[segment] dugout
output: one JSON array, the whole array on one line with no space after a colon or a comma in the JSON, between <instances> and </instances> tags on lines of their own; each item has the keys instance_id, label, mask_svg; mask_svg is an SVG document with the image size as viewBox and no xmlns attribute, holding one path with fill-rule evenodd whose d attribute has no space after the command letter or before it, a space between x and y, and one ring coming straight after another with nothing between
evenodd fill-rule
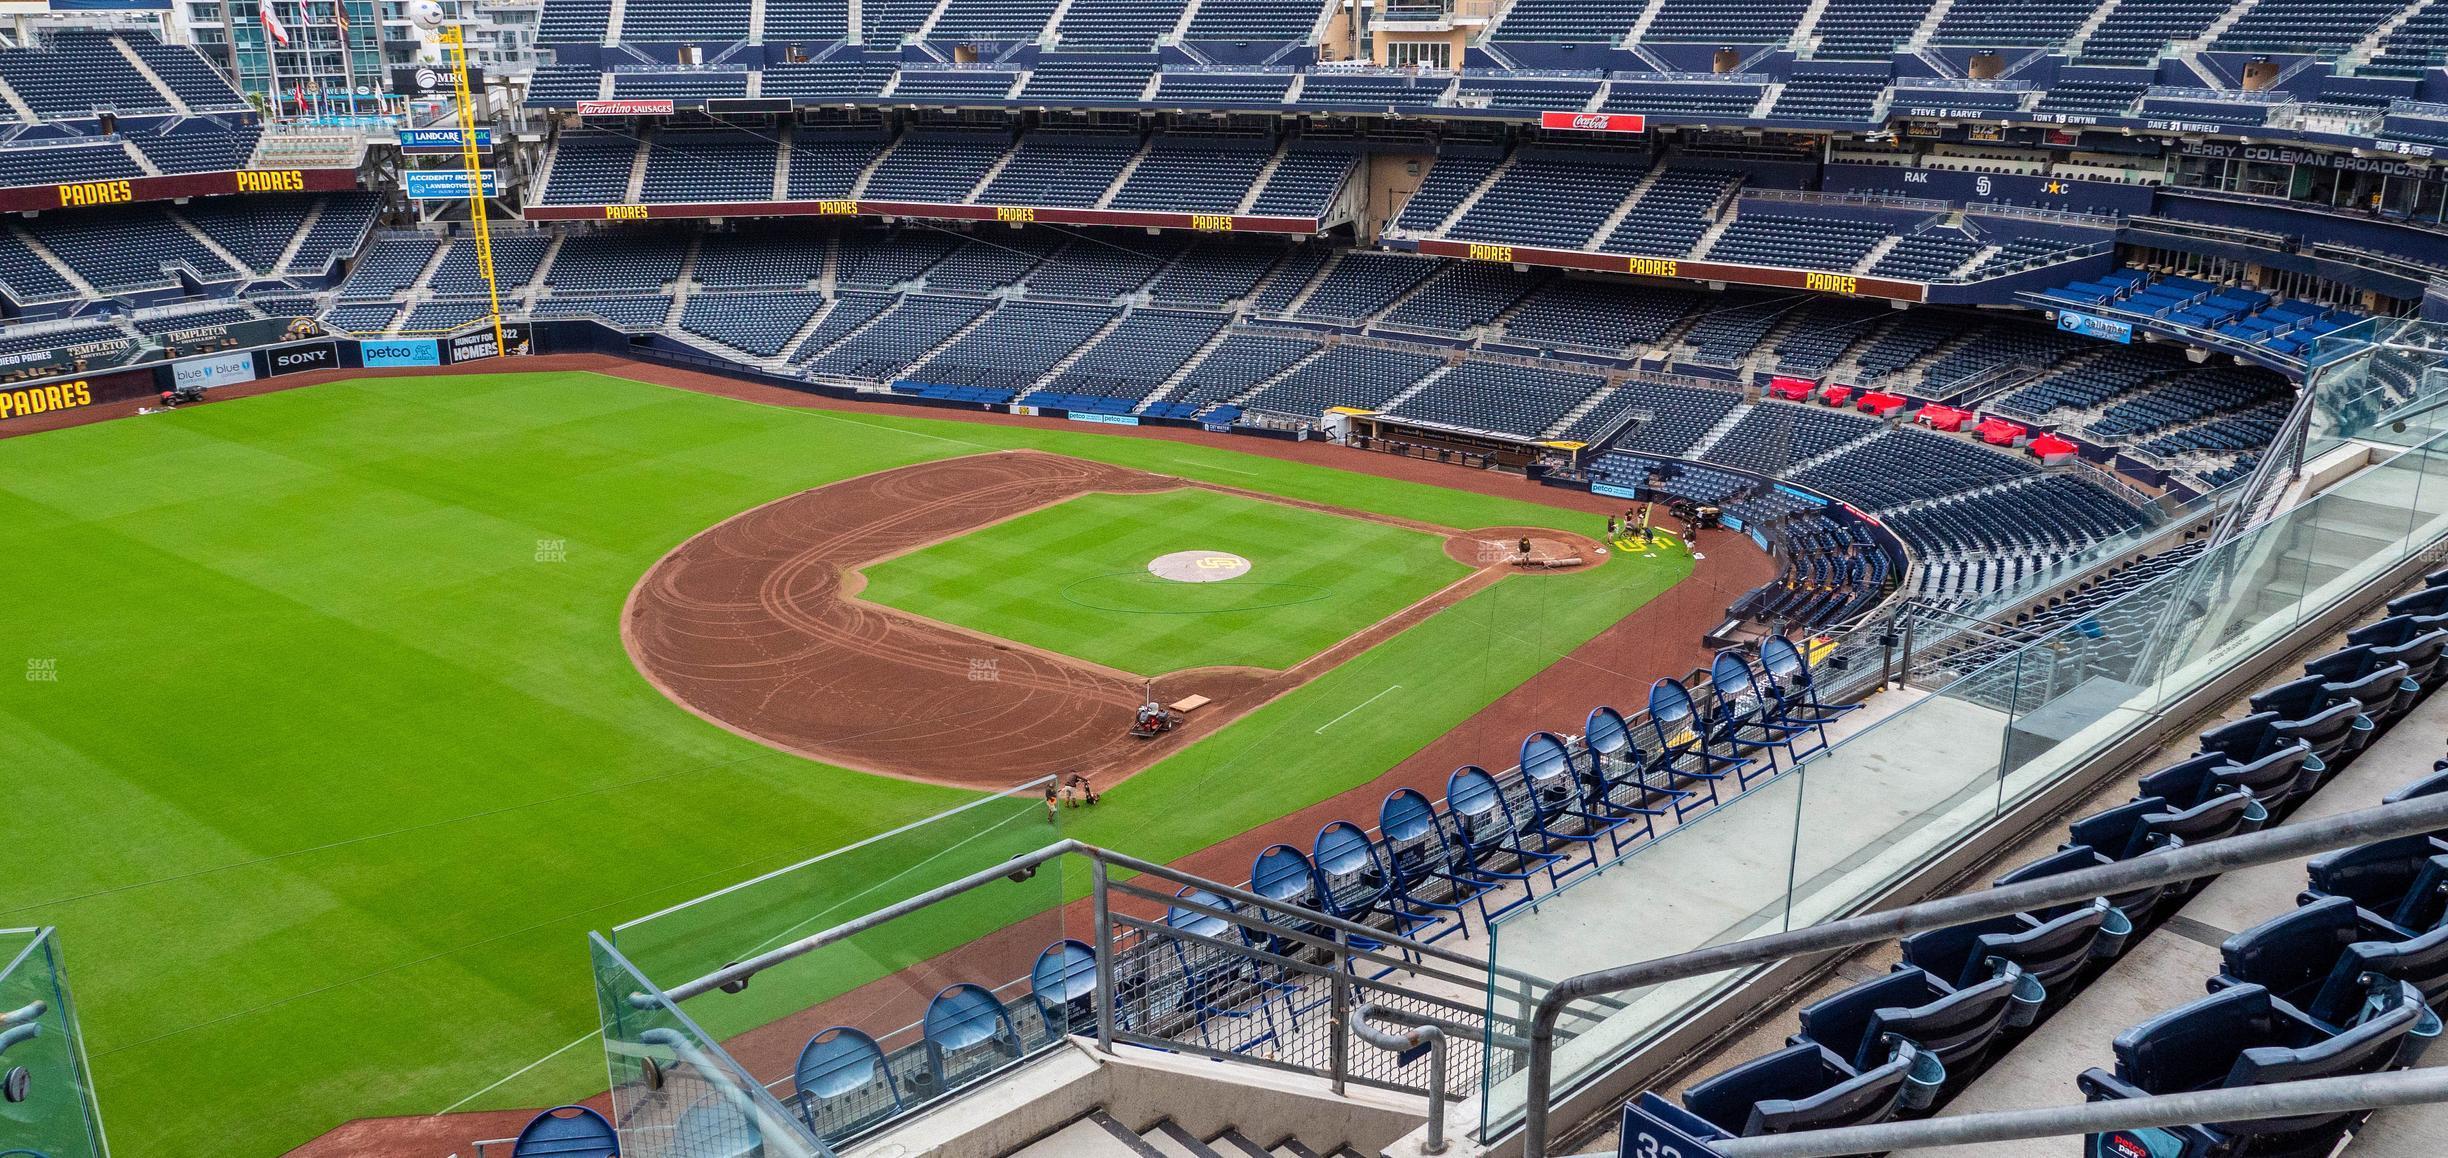
<instances>
[{"instance_id":1,"label":"dugout","mask_svg":"<svg viewBox=\"0 0 2448 1158\"><path fill-rule=\"evenodd\" d=\"M1343 420L1345 442L1355 448L1474 467L1525 472L1534 464L1567 465L1576 472L1589 445L1580 442L1525 439L1498 433L1402 419L1366 412L1347 412L1338 416Z\"/></svg>"}]
</instances>

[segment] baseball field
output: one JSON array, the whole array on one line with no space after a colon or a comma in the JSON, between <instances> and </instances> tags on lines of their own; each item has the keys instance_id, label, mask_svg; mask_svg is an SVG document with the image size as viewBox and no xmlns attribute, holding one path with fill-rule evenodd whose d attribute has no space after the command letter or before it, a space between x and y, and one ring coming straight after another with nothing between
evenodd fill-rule
<instances>
[{"instance_id":1,"label":"baseball field","mask_svg":"<svg viewBox=\"0 0 2448 1158\"><path fill-rule=\"evenodd\" d=\"M351 1118L551 1104L602 1089L585 934L946 810L1070 759L1110 770L1106 804L1064 817L1061 833L1172 861L1374 779L1684 578L1692 561L1673 551L1562 573L1512 574L1483 553L1494 529L1564 544L1599 520L1559 507L1152 437L864 411L781 408L584 372L365 378L0 441L0 664L0 753L11 856L0 874L0 926L59 926L115 1151L131 1158L279 1154ZM1118 738L1146 677L1165 695L1213 693L1180 733L1145 743ZM951 911L916 924L843 989L986 932ZM887 694L914 717L853 735L818 708ZM1050 838L1040 826L944 851L937 878ZM1013 715L1059 702L1108 707L1023 743ZM1219 583L1167 579L1153 564L1171 554L1247 565ZM827 864L849 898L900 869L856 854ZM737 660L671 611L724 615ZM821 644L891 661L890 680L831 661ZM717 693L742 672L773 678L749 702ZM717 569L702 550L732 541L762 546ZM964 751L965 778L929 770L935 750Z\"/></svg>"}]
</instances>

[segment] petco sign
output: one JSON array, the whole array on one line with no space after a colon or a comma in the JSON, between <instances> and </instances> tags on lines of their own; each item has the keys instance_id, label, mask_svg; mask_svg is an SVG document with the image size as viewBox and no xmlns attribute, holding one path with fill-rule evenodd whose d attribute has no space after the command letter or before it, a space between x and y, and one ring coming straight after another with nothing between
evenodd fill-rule
<instances>
[{"instance_id":1,"label":"petco sign","mask_svg":"<svg viewBox=\"0 0 2448 1158\"><path fill-rule=\"evenodd\" d=\"M1620 133L1637 133L1645 131L1645 114L1565 112L1548 111L1541 114L1541 128L1549 129Z\"/></svg>"},{"instance_id":2,"label":"petco sign","mask_svg":"<svg viewBox=\"0 0 2448 1158\"><path fill-rule=\"evenodd\" d=\"M359 346L361 364L368 368L412 366L436 366L441 365L439 347L432 339L384 339L360 341Z\"/></svg>"}]
</instances>

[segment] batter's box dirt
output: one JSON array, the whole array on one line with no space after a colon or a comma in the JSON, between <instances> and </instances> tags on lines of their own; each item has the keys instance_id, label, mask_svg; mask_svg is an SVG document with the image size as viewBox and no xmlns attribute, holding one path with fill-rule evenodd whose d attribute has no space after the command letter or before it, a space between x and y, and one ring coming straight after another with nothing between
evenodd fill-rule
<instances>
[{"instance_id":1,"label":"batter's box dirt","mask_svg":"<svg viewBox=\"0 0 2448 1158\"><path fill-rule=\"evenodd\" d=\"M1467 532L1306 503L1294 505L1446 535L1449 553L1478 567L1472 574L1289 669L1201 668L1156 678L1158 702L1205 695L1211 701L1176 732L1150 743L1126 735L1146 687L1140 677L858 600L852 584L859 568L1088 493L1150 493L1206 484L1037 452L997 452L895 469L805 491L753 509L698 534L658 562L633 591L624 612L623 639L640 671L669 697L705 719L769 746L853 769L963 787L999 788L1042 775L1084 770L1106 787L1510 573L1509 560L1480 561L1479 542L1512 538L1511 528ZM1540 551L1591 553L1596 544L1541 530ZM1277 496L1210 486L1278 503Z\"/></svg>"}]
</instances>

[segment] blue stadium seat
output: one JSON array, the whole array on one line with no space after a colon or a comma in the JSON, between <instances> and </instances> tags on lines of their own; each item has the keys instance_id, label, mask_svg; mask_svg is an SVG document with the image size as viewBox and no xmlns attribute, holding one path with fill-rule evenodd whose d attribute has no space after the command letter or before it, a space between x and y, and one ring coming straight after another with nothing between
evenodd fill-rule
<instances>
[{"instance_id":1,"label":"blue stadium seat","mask_svg":"<svg viewBox=\"0 0 2448 1158\"><path fill-rule=\"evenodd\" d=\"M2311 859L2307 866L2308 886L2299 899L2307 903L2323 897L2344 897L2409 936L2427 932L2448 923L2448 841L2434 834L2396 838L2322 854Z\"/></svg>"},{"instance_id":2,"label":"blue stadium seat","mask_svg":"<svg viewBox=\"0 0 2448 1158\"><path fill-rule=\"evenodd\" d=\"M1895 1037L1931 1052L1953 1073L1975 1068L2005 1030L2030 1025L2046 996L2044 988L2013 964L2001 964L1995 975L1975 985L1957 988L1918 968L1906 966L1804 1006L1799 1013L1801 1031L1789 1044L1815 1043L1859 1070L1883 1064Z\"/></svg>"},{"instance_id":3,"label":"blue stadium seat","mask_svg":"<svg viewBox=\"0 0 2448 1158\"><path fill-rule=\"evenodd\" d=\"M2251 1086L2375 1072L2411 1064L2440 1024L2410 985L2376 979L2354 1024L2338 1027L2321 1025L2259 985L2238 985L2160 1015L2117 1036L2115 1070L2089 1069L2077 1081L2093 1101ZM2229 1122L2174 1128L2188 1155L2226 1154L2312 1155L2328 1153L2362 1116L2354 1112Z\"/></svg>"},{"instance_id":4,"label":"blue stadium seat","mask_svg":"<svg viewBox=\"0 0 2448 1158\"><path fill-rule=\"evenodd\" d=\"M2046 919L2029 914L2018 914L1913 934L1901 940L1903 961L1959 988L1979 983L1993 975L1998 963L2015 964L2052 992L2095 957L2114 954L2132 928L2105 898Z\"/></svg>"},{"instance_id":5,"label":"blue stadium seat","mask_svg":"<svg viewBox=\"0 0 2448 1158\"><path fill-rule=\"evenodd\" d=\"M2448 991L2448 926L2409 938L2391 924L2358 908L2349 898L2332 896L2315 900L2229 937L2221 946L2222 968L2212 987L2258 984L2318 1021L2334 1026L2352 1021L2369 988L2369 976L2410 983L2427 1003L2437 1004Z\"/></svg>"},{"instance_id":6,"label":"blue stadium seat","mask_svg":"<svg viewBox=\"0 0 2448 1158\"><path fill-rule=\"evenodd\" d=\"M1020 1040L1008 1011L992 992L977 984L964 982L945 987L930 1002L921 1025L929 1071L939 1092L958 1088L993 1072L1023 1055Z\"/></svg>"},{"instance_id":7,"label":"blue stadium seat","mask_svg":"<svg viewBox=\"0 0 2448 1158\"><path fill-rule=\"evenodd\" d=\"M1690 1086L1682 1097L1687 1110L1728 1136L1749 1137L1872 1124L1888 1120L1901 1110L1926 1106L1944 1080L1944 1068L1933 1055L1899 1041L1877 1066L1859 1070L1819 1044L1805 1042L1737 1065Z\"/></svg>"},{"instance_id":8,"label":"blue stadium seat","mask_svg":"<svg viewBox=\"0 0 2448 1158\"><path fill-rule=\"evenodd\" d=\"M546 1110L528 1121L520 1131L510 1151L512 1158L616 1158L620 1152L617 1136L608 1122L593 1110L583 1106L565 1105Z\"/></svg>"},{"instance_id":9,"label":"blue stadium seat","mask_svg":"<svg viewBox=\"0 0 2448 1158\"><path fill-rule=\"evenodd\" d=\"M1030 972L1030 994L1050 1034L1078 1033L1095 1024L1096 961L1093 948L1075 938L1055 941L1038 955Z\"/></svg>"},{"instance_id":10,"label":"blue stadium seat","mask_svg":"<svg viewBox=\"0 0 2448 1158\"><path fill-rule=\"evenodd\" d=\"M2178 808L2162 797L2143 797L2070 822L2067 847L2087 846L2114 860L2127 860L2156 851L2172 840L2193 844L2255 830L2268 819L2268 812L2240 786L2214 796L2193 807Z\"/></svg>"},{"instance_id":11,"label":"blue stadium seat","mask_svg":"<svg viewBox=\"0 0 2448 1158\"><path fill-rule=\"evenodd\" d=\"M820 1138L838 1139L897 1114L902 1107L900 1094L880 1045L863 1031L847 1026L832 1026L810 1037L794 1063L794 1102L810 1130Z\"/></svg>"}]
</instances>

